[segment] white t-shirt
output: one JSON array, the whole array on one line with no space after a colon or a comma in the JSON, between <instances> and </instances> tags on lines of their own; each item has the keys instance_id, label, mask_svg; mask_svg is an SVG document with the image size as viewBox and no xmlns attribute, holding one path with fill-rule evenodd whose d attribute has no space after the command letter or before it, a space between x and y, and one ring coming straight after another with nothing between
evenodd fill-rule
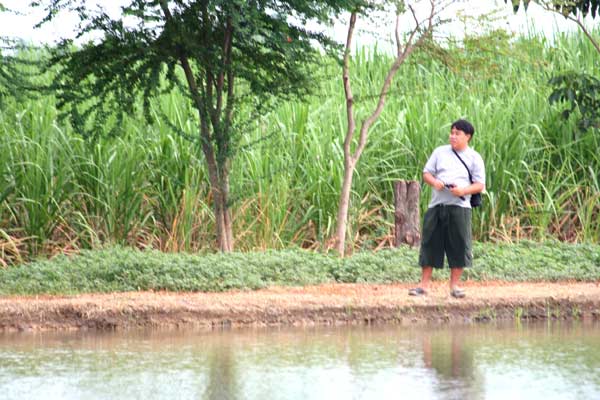
<instances>
[{"instance_id":1,"label":"white t-shirt","mask_svg":"<svg viewBox=\"0 0 600 400\"><path fill-rule=\"evenodd\" d=\"M428 172L445 184L453 184L459 187L465 187L471 184L467 170L463 164L453 152L451 145L444 145L435 149L428 160L424 168L423 172ZM469 147L464 150L457 152L470 171L473 181L485 184L485 166L482 158L476 151ZM467 208L471 208L470 201L470 195L465 195L463 200L453 195L447 187L440 191L432 188L432 196L429 205L429 209L439 204L450 205L455 205Z\"/></svg>"}]
</instances>

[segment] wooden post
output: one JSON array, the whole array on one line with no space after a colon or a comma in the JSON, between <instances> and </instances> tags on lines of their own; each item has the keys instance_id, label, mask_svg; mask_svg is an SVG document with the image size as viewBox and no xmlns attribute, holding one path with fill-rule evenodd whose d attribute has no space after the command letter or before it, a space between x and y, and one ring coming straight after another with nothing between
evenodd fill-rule
<instances>
[{"instance_id":1,"label":"wooden post","mask_svg":"<svg viewBox=\"0 0 600 400\"><path fill-rule=\"evenodd\" d=\"M415 181L398 181L394 183L395 223L395 237L394 246L398 247L402 244L407 244L413 247L419 246L421 238L420 229L420 213L419 208L420 186L419 182Z\"/></svg>"}]
</instances>

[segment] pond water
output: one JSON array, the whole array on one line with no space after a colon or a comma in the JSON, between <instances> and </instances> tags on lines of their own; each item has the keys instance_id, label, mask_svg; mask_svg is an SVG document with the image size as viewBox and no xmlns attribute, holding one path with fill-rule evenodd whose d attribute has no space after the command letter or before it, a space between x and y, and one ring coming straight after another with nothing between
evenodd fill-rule
<instances>
[{"instance_id":1,"label":"pond water","mask_svg":"<svg viewBox=\"0 0 600 400\"><path fill-rule=\"evenodd\" d=\"M201 331L144 331L113 333L37 333L0 334L0 399L370 399L600 399L600 324L553 322L540 324L529 324L413 327L383 326L205 332Z\"/></svg>"}]
</instances>

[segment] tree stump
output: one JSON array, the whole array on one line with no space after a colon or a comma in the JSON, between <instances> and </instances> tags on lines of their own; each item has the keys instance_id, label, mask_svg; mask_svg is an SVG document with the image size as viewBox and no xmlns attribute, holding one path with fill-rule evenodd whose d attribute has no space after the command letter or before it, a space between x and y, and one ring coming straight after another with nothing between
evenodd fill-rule
<instances>
[{"instance_id":1,"label":"tree stump","mask_svg":"<svg viewBox=\"0 0 600 400\"><path fill-rule=\"evenodd\" d=\"M395 235L394 246L398 247L402 244L407 244L413 247L419 246L421 238L420 229L420 213L419 208L420 186L419 182L415 181L398 181L394 183L395 225Z\"/></svg>"}]
</instances>

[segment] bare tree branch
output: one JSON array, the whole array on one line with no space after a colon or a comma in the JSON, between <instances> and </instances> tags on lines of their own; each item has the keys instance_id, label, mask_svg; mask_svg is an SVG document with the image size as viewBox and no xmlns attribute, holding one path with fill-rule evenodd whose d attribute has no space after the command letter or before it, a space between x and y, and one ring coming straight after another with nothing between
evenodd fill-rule
<instances>
[{"instance_id":1,"label":"bare tree branch","mask_svg":"<svg viewBox=\"0 0 600 400\"><path fill-rule=\"evenodd\" d=\"M349 62L352 40L357 17L357 12L355 11L351 13L343 62L343 82L346 100L347 116L348 123L346 135L344 143L344 152L346 156L352 158L350 154L350 147L353 134L356 126L353 111L353 98L349 75Z\"/></svg>"},{"instance_id":2,"label":"bare tree branch","mask_svg":"<svg viewBox=\"0 0 600 400\"><path fill-rule=\"evenodd\" d=\"M576 18L569 16L567 18L577 23L578 25L586 36L590 41L597 51L599 54L600 52L600 46L597 41L593 38L589 31L585 26L580 18Z\"/></svg>"},{"instance_id":3,"label":"bare tree branch","mask_svg":"<svg viewBox=\"0 0 600 400\"><path fill-rule=\"evenodd\" d=\"M433 20L436 15L436 11L433 0L431 0L432 5L428 20L428 27L420 36L416 43L413 43L414 37L420 29L420 25L417 21L417 26L413 29L404 47L404 51L398 54L385 79L379 97L378 103L373 113L363 122L360 130L359 141L357 148L353 155L353 159L356 160L360 157L366 145L367 138L370 127L378 118L383 110L388 92L394 77L400 67L416 47L420 46L433 29ZM398 43L397 47L401 47Z\"/></svg>"},{"instance_id":4,"label":"bare tree branch","mask_svg":"<svg viewBox=\"0 0 600 400\"><path fill-rule=\"evenodd\" d=\"M600 52L600 45L593 37L585 26L581 18L581 11L578 10L574 11L575 15L568 14L566 15L555 8L553 2L543 1L539 1L538 4L545 10L550 12L559 14L563 16L567 19L572 21L576 23L595 48L599 54Z\"/></svg>"},{"instance_id":5,"label":"bare tree branch","mask_svg":"<svg viewBox=\"0 0 600 400\"><path fill-rule=\"evenodd\" d=\"M356 165L366 145L369 130L373 124L379 117L383 110L387 96L393 79L400 67L417 47L421 46L426 38L431 38L434 25L434 19L438 14L434 0L430 0L431 8L429 15L425 20L419 21L414 9L409 5L409 9L415 21L416 25L410 32L403 47L399 31L400 15L397 11L395 28L396 50L396 56L388 71L378 97L378 101L374 111L362 123L356 148L353 154L351 148L356 127L353 112L353 105L354 101L351 90L349 72L349 60L353 34L357 16L357 11L351 14L343 62L343 69L342 73L345 93L348 124L344 144L344 173L337 217L336 242L336 249L342 258L345 252L345 241L353 173ZM423 30L421 24L427 20L427 28Z\"/></svg>"}]
</instances>

